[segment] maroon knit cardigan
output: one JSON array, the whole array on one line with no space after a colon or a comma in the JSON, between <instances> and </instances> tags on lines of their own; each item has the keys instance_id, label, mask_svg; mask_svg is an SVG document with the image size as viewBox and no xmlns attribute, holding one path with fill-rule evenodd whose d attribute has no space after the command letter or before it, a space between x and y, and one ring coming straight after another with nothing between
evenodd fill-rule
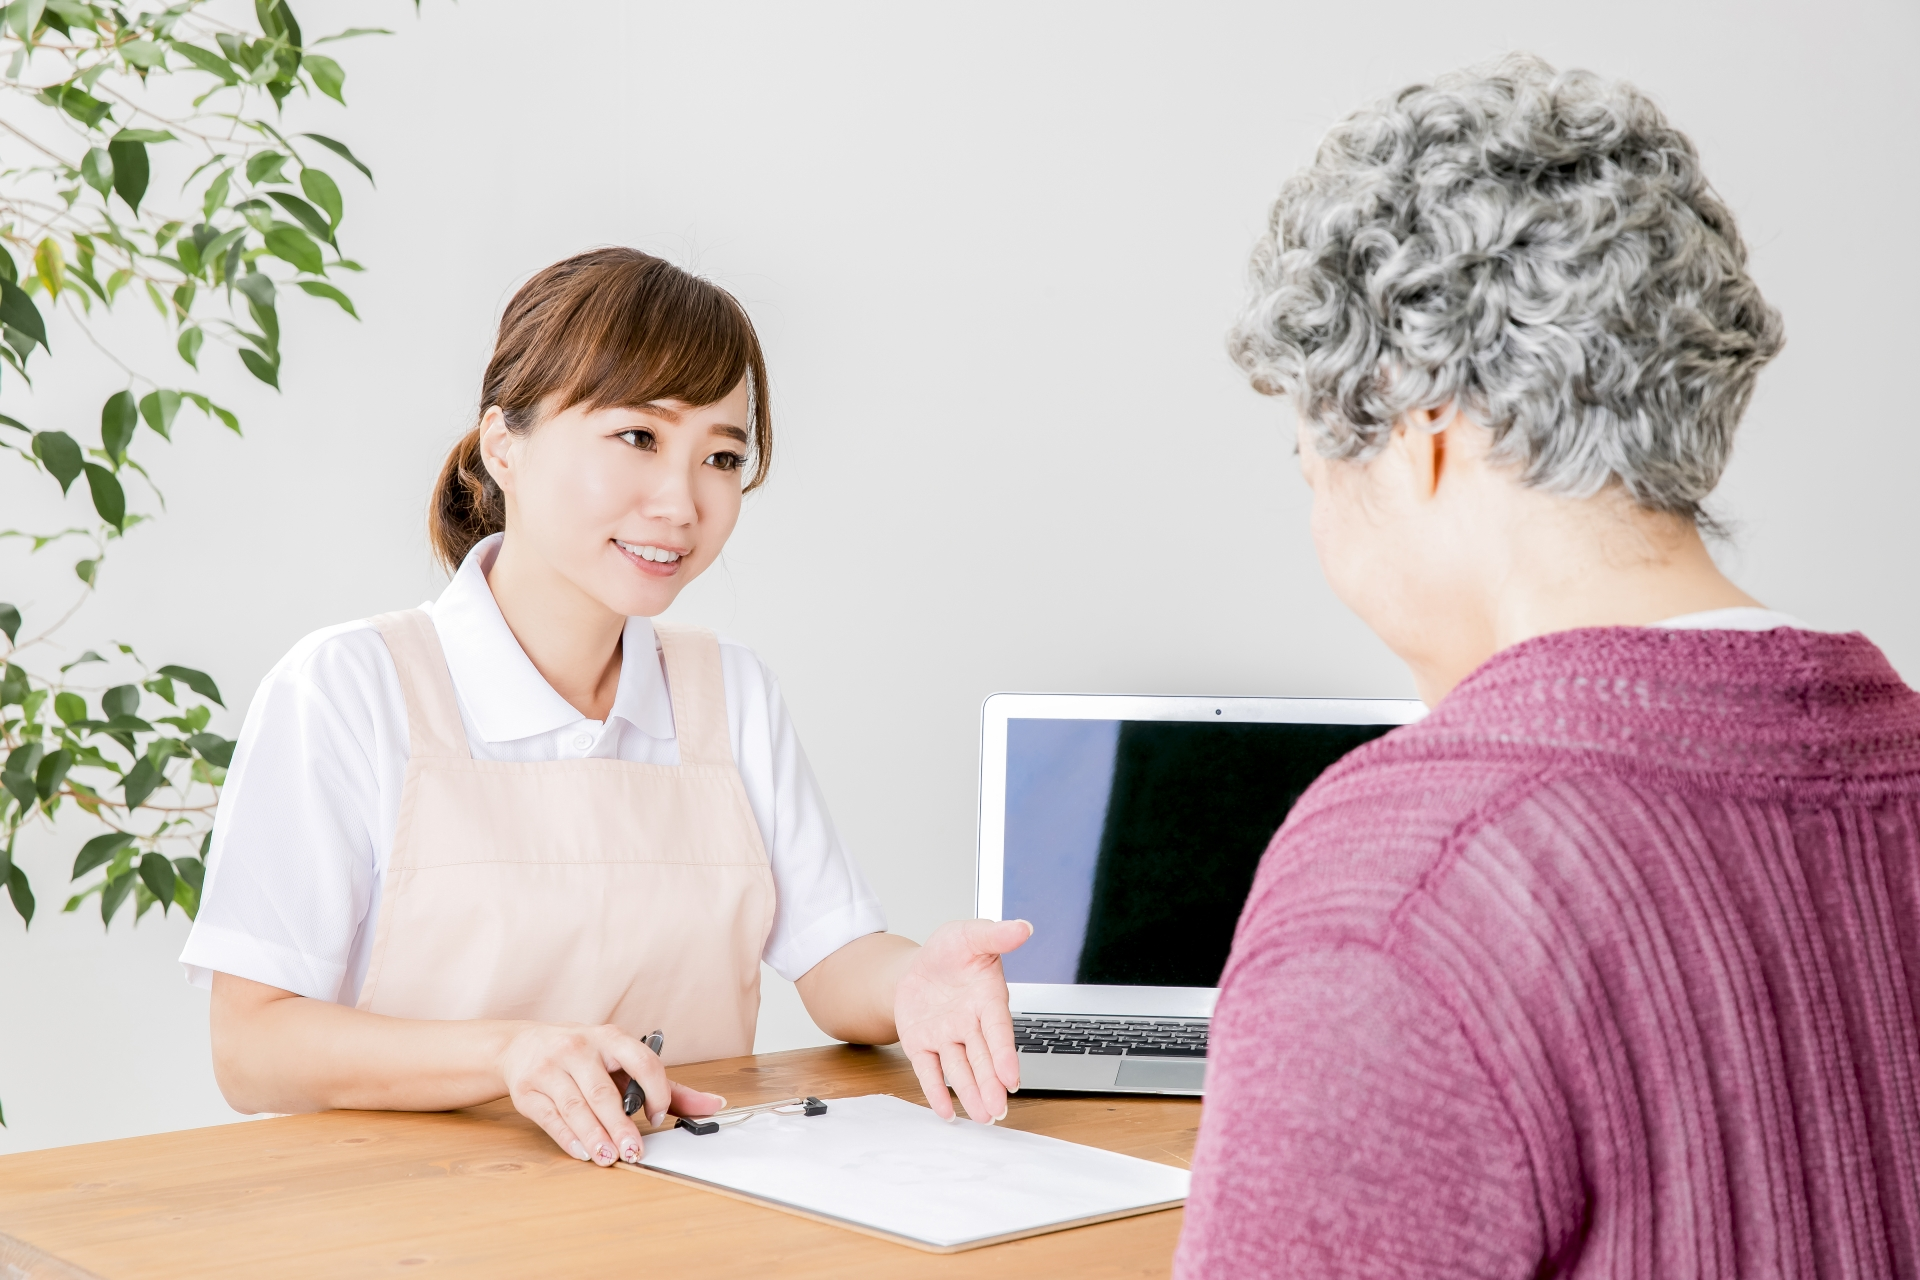
<instances>
[{"instance_id":1,"label":"maroon knit cardigan","mask_svg":"<svg viewBox=\"0 0 1920 1280\"><path fill-rule=\"evenodd\" d=\"M1214 1023L1208 1089L1176 1274L1186 1277L1904 1277L1920 1274L1920 699L1860 635L1604 628L1552 634L1503 651L1470 676L1426 719L1352 753L1303 796L1266 855L1239 924Z\"/></svg>"}]
</instances>

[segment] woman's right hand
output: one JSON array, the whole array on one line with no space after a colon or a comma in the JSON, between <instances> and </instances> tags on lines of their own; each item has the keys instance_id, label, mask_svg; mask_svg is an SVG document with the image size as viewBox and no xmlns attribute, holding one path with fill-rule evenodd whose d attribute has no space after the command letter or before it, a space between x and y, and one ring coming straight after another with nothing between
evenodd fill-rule
<instances>
[{"instance_id":1,"label":"woman's right hand","mask_svg":"<svg viewBox=\"0 0 1920 1280\"><path fill-rule=\"evenodd\" d=\"M661 1124L666 1114L697 1116L710 1114L725 1107L725 1098L671 1083L660 1058L640 1041L616 1026L530 1023L515 1030L499 1058L499 1070L507 1092L518 1111L540 1126L560 1147L574 1157L608 1167L617 1159L638 1163L644 1144L634 1120L624 1114L622 1089L615 1084L616 1072L639 1082L646 1095L645 1116L650 1127Z\"/></svg>"}]
</instances>

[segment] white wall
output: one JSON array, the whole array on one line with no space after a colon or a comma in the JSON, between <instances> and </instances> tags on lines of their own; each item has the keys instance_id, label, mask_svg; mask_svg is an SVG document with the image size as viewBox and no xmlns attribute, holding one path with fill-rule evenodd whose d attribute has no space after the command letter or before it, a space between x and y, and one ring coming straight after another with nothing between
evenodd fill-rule
<instances>
[{"instance_id":1,"label":"white wall","mask_svg":"<svg viewBox=\"0 0 1920 1280\"><path fill-rule=\"evenodd\" d=\"M306 630L419 601L438 588L422 540L424 498L436 464L469 418L497 309L530 270L596 243L634 243L711 275L744 299L770 348L780 437L773 482L751 505L724 560L675 610L757 646L781 678L839 822L901 931L917 935L971 907L978 702L993 689L1405 695L1407 676L1320 582L1279 407L1250 393L1221 352L1247 252L1275 187L1344 111L1412 80L1513 47L1636 80L1691 133L1748 235L1759 280L1788 319L1790 346L1761 382L1722 502L1741 530L1728 559L1750 591L1821 626L1864 629L1911 681L1920 680L1919 506L1910 497L1920 451L1898 375L1920 341L1911 235L1920 18L1909 3L1548 5L1467 0L1452 4L568 4L564 29L507 0L425 5L362 0L326 6L341 24L386 21L401 34L344 47L351 111L293 110L297 124L343 135L377 170L378 192L355 188L343 243L371 269L354 287L366 322L289 302L283 396L273 397L218 360L219 390L248 416L245 442L191 424L154 458L175 514L130 539L72 640L130 639L155 659L205 666L234 694L230 733L258 676ZM46 911L29 935L0 918L0 1152L226 1119L207 1066L204 998L177 979L180 920L115 925L56 914L73 838L27 856ZM0 543L0 597L52 605L67 569ZM762 1048L816 1037L788 992L771 992ZM66 402L90 434L99 400L46 382L37 413ZM31 482L10 473L0 480L9 525Z\"/></svg>"}]
</instances>

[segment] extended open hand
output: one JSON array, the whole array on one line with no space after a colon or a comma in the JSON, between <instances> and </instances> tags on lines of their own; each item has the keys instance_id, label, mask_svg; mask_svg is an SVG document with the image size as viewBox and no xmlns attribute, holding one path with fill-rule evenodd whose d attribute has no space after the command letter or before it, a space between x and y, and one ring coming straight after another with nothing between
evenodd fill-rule
<instances>
[{"instance_id":1,"label":"extended open hand","mask_svg":"<svg viewBox=\"0 0 1920 1280\"><path fill-rule=\"evenodd\" d=\"M1007 987L999 957L1023 944L1033 932L1027 921L975 920L949 922L937 929L915 955L896 987L895 1018L900 1041L935 1112L948 1120L955 1116L946 1085L950 1083L970 1117L987 1123L1005 1117L1008 1092L1018 1088L1019 1076Z\"/></svg>"}]
</instances>

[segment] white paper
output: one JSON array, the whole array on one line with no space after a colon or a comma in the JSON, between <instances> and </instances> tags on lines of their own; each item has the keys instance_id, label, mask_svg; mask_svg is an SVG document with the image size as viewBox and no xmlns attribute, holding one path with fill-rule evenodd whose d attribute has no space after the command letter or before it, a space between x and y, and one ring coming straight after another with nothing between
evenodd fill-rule
<instances>
[{"instance_id":1,"label":"white paper","mask_svg":"<svg viewBox=\"0 0 1920 1280\"><path fill-rule=\"evenodd\" d=\"M924 1107L885 1094L829 1100L828 1113L814 1117L760 1113L704 1137L678 1129L648 1136L642 1164L804 1210L944 1247L1099 1215L1185 1199L1190 1175L1181 1169L1032 1133L965 1121L949 1124Z\"/></svg>"}]
</instances>

